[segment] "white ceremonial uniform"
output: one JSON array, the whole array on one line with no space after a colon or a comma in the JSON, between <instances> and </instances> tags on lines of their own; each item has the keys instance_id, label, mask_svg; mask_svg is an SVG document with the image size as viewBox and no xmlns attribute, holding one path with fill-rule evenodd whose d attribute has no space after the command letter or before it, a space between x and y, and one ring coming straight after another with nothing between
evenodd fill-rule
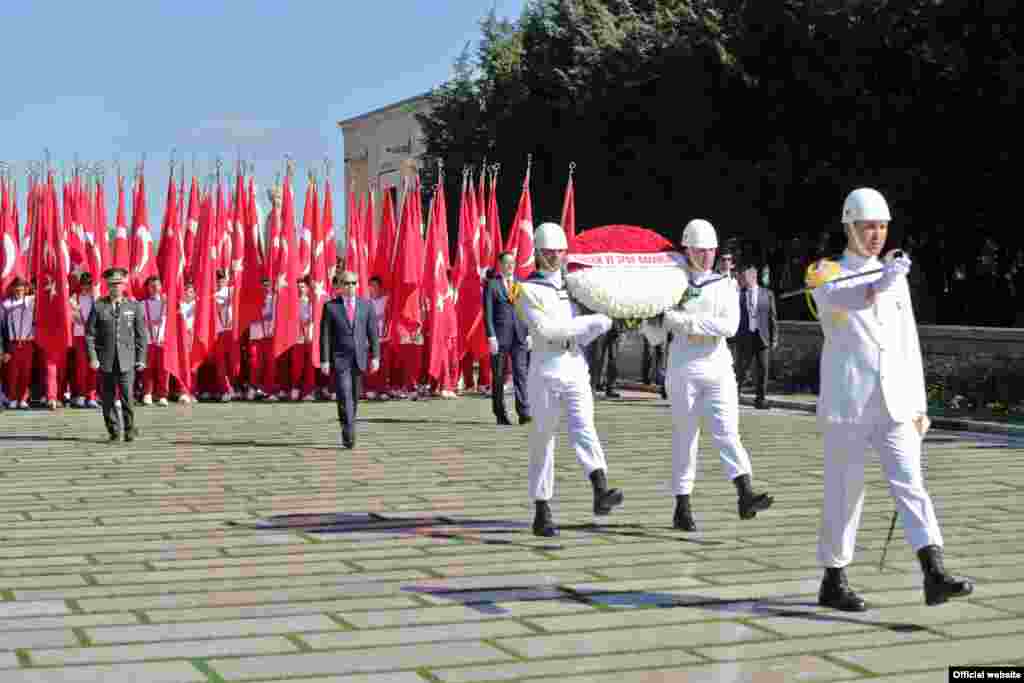
<instances>
[{"instance_id":1,"label":"white ceremonial uniform","mask_svg":"<svg viewBox=\"0 0 1024 683\"><path fill-rule=\"evenodd\" d=\"M864 497L864 468L868 448L874 448L879 454L883 471L903 522L906 540L915 551L928 545L943 546L943 542L931 499L924 487L921 466L921 437L911 420L926 413L927 405L919 340L906 277L899 277L890 288L869 299L870 285L882 276L878 274L817 288L813 293L825 337L821 360L821 386L817 410L819 425L823 428L825 453L824 474L825 491L817 557L823 567L840 568L852 562ZM840 277L879 268L882 262L875 258L865 258L847 251L840 260Z\"/></svg>"},{"instance_id":2,"label":"white ceremonial uniform","mask_svg":"<svg viewBox=\"0 0 1024 683\"><path fill-rule=\"evenodd\" d=\"M672 411L673 437L672 491L674 495L691 495L696 475L701 416L706 419L714 445L718 450L725 475L730 482L739 476L752 474L751 460L741 441L738 428L739 397L732 357L725 340L735 335L739 324L739 299L734 281L730 277L702 286L699 296L687 302L682 310L666 311L661 326L645 321L642 331L652 344L664 343L666 331L674 334L669 350L665 384ZM696 285L722 277L717 272L691 273L691 282Z\"/></svg>"},{"instance_id":3,"label":"white ceremonial uniform","mask_svg":"<svg viewBox=\"0 0 1024 683\"><path fill-rule=\"evenodd\" d=\"M588 368L583 348L612 327L612 320L603 314L579 315L565 288L561 272L535 273L523 283L517 306L520 316L527 322L533 342L527 380L527 391L533 419L529 442L529 494L535 501L547 501L553 498L555 434L561 414L566 411L569 439L578 460L588 477L594 470L607 470L607 463L593 422L593 399Z\"/></svg>"}]
</instances>

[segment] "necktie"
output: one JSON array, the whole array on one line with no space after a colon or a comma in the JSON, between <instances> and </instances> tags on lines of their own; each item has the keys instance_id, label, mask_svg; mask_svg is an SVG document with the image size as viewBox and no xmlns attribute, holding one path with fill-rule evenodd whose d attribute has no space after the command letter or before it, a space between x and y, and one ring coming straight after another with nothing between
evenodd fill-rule
<instances>
[{"instance_id":1,"label":"necktie","mask_svg":"<svg viewBox=\"0 0 1024 683\"><path fill-rule=\"evenodd\" d=\"M354 322L354 303L352 299L347 299L347 311L349 322L352 323Z\"/></svg>"}]
</instances>

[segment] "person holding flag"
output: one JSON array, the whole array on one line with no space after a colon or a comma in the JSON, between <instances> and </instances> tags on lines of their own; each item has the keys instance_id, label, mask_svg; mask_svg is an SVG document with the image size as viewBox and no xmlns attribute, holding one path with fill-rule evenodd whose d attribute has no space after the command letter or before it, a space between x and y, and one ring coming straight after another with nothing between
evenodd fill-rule
<instances>
[{"instance_id":1,"label":"person holding flag","mask_svg":"<svg viewBox=\"0 0 1024 683\"><path fill-rule=\"evenodd\" d=\"M3 317L4 361L8 399L8 408L29 409L29 396L35 351L35 297L27 294L28 284L26 280L16 276L12 281L9 289L12 295L3 302L4 313Z\"/></svg>"},{"instance_id":2,"label":"person holding flag","mask_svg":"<svg viewBox=\"0 0 1024 683\"><path fill-rule=\"evenodd\" d=\"M149 362L143 374L143 393L142 404L152 405L155 397L158 406L168 406L169 376L164 360L164 344L167 321L166 298L162 292L162 283L159 276L153 274L145 281L148 297L142 303L149 341L147 356Z\"/></svg>"},{"instance_id":3,"label":"person holding flag","mask_svg":"<svg viewBox=\"0 0 1024 683\"><path fill-rule=\"evenodd\" d=\"M80 274L80 290L71 296L70 303L72 312L73 354L74 375L72 380L73 405L80 408L86 407L97 408L97 373L89 367L88 358L85 345L85 323L88 319L95 301L96 289L93 284L92 276L88 271Z\"/></svg>"}]
</instances>

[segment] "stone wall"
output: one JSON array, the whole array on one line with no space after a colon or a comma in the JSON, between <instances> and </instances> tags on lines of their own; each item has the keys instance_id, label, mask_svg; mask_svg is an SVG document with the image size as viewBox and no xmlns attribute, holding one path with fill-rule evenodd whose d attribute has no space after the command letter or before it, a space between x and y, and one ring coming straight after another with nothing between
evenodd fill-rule
<instances>
[{"instance_id":1,"label":"stone wall","mask_svg":"<svg viewBox=\"0 0 1024 683\"><path fill-rule=\"evenodd\" d=\"M979 406L991 401L1018 403L1024 400L1024 328L1003 328L948 326L919 326L919 333L930 398L947 402L957 395L963 395ZM818 365L823 338L819 324L815 322L779 321L780 344L773 356L770 391L783 392L816 392L818 387ZM621 352L620 368L623 379L640 379L642 342L631 334L624 341Z\"/></svg>"}]
</instances>

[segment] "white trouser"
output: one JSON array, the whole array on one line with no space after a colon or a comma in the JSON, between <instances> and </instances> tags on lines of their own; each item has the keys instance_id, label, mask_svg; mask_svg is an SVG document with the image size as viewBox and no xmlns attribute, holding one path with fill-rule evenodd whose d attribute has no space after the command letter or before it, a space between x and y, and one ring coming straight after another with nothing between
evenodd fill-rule
<instances>
[{"instance_id":1,"label":"white trouser","mask_svg":"<svg viewBox=\"0 0 1024 683\"><path fill-rule=\"evenodd\" d=\"M725 475L730 481L738 476L752 473L750 458L740 439L738 427L738 391L734 372L730 364L718 364L709 372L693 372L685 366L670 369L666 379L666 390L671 404L673 423L673 447L672 488L674 495L689 495L693 491L696 472L701 416L706 419L713 443L718 450Z\"/></svg>"},{"instance_id":2,"label":"white trouser","mask_svg":"<svg viewBox=\"0 0 1024 683\"><path fill-rule=\"evenodd\" d=\"M931 499L924 487L921 465L921 438L911 422L894 422L883 413L880 393L876 393L867 414L875 417L869 424L830 424L825 427L824 499L817 555L822 567L844 567L852 562L864 498L864 470L867 452L871 448L878 452L883 471L903 524L905 538L915 552L926 545L943 546L943 541Z\"/></svg>"},{"instance_id":3,"label":"white trouser","mask_svg":"<svg viewBox=\"0 0 1024 683\"><path fill-rule=\"evenodd\" d=\"M536 501L548 501L554 496L554 468L555 434L563 409L567 418L569 439L577 458L587 477L595 470L607 470L604 453L594 426L593 413L593 399L588 372L584 371L568 373L568 377L551 376L535 372L529 376L527 390L533 418L532 427L529 437L529 495Z\"/></svg>"}]
</instances>

